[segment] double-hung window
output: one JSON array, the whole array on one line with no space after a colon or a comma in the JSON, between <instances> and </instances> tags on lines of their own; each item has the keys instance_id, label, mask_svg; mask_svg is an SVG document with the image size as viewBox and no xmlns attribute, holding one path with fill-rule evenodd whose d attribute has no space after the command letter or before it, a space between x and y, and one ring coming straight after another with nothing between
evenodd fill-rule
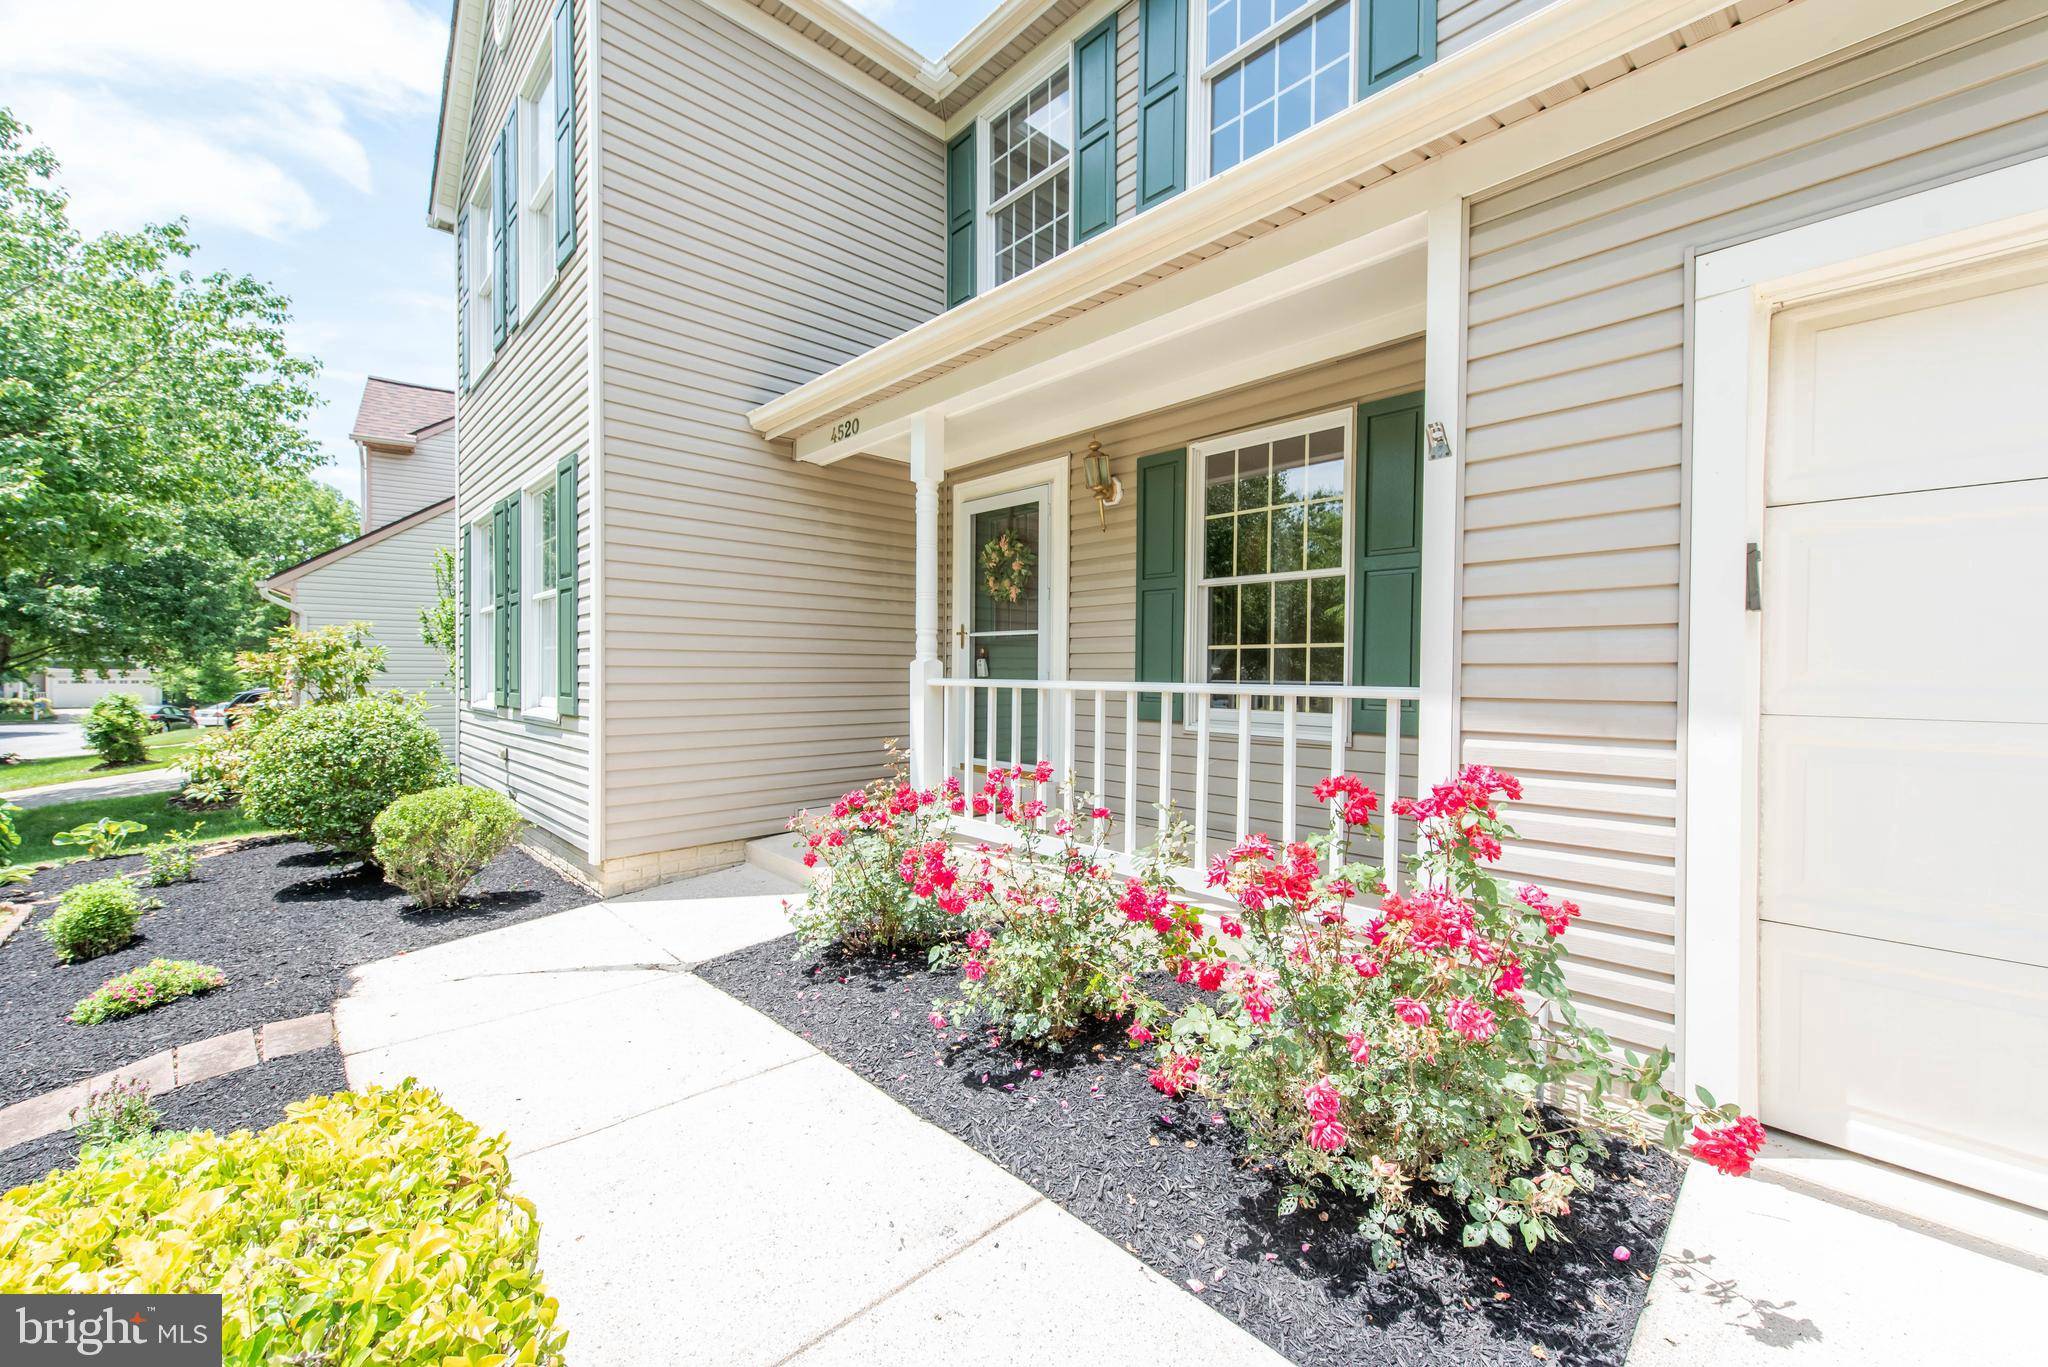
<instances>
[{"instance_id":1,"label":"double-hung window","mask_svg":"<svg viewBox=\"0 0 2048 1367\"><path fill-rule=\"evenodd\" d=\"M558 665L558 520L557 491L552 470L547 481L525 491L522 500L521 556L523 589L520 610L524 615L520 633L523 655L520 672L522 683L520 705L527 712L555 713Z\"/></svg>"},{"instance_id":2,"label":"double-hung window","mask_svg":"<svg viewBox=\"0 0 2048 1367\"><path fill-rule=\"evenodd\" d=\"M522 308L528 315L539 304L555 276L557 259L554 217L556 169L555 137L558 111L553 43L544 41L532 65L520 96L519 110L517 194L520 242L518 256L523 277L519 296Z\"/></svg>"},{"instance_id":3,"label":"double-hung window","mask_svg":"<svg viewBox=\"0 0 2048 1367\"><path fill-rule=\"evenodd\" d=\"M1353 0L1318 4L1308 0L1206 0L1206 80L1208 88L1208 166L1210 174L1218 174L1334 115L1352 103L1355 87L1357 27Z\"/></svg>"},{"instance_id":4,"label":"double-hung window","mask_svg":"<svg viewBox=\"0 0 2048 1367\"><path fill-rule=\"evenodd\" d=\"M485 372L494 350L493 322L497 277L491 171L487 169L473 192L465 221L467 238L463 248L469 280L467 314L467 371L471 380Z\"/></svg>"},{"instance_id":5,"label":"double-hung window","mask_svg":"<svg viewBox=\"0 0 2048 1367\"><path fill-rule=\"evenodd\" d=\"M987 130L988 210L993 252L993 282L999 285L1065 252L1072 244L1072 171L1073 117L1069 67L1064 63L1014 103L990 116Z\"/></svg>"},{"instance_id":6,"label":"double-hung window","mask_svg":"<svg viewBox=\"0 0 2048 1367\"><path fill-rule=\"evenodd\" d=\"M1198 522L1196 594L1197 630L1204 681L1214 685L1342 684L1347 680L1348 588L1346 537L1354 415L1341 411L1198 443L1190 453ZM1226 694L1213 699L1217 708L1234 709L1236 699ZM1306 710L1328 715L1328 699L1317 699ZM1253 711L1272 709L1274 701L1254 698Z\"/></svg>"},{"instance_id":7,"label":"double-hung window","mask_svg":"<svg viewBox=\"0 0 2048 1367\"><path fill-rule=\"evenodd\" d=\"M488 706L493 703L497 671L497 635L496 631L497 565L491 518L487 517L469 524L467 604L468 610L468 698L473 705Z\"/></svg>"}]
</instances>

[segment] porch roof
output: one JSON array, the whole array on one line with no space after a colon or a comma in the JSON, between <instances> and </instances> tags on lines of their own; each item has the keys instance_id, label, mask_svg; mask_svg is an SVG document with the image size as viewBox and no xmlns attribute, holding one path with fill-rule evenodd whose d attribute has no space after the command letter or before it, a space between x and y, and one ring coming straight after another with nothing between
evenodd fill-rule
<instances>
[{"instance_id":1,"label":"porch roof","mask_svg":"<svg viewBox=\"0 0 2048 1367\"><path fill-rule=\"evenodd\" d=\"M909 420L919 411L968 412L983 408L1059 355L1081 354L1119 328L1135 336L1173 320L1185 331L1202 308L1238 289L1304 288L1304 265L1359 269L1360 259L1418 243L1419 223L1369 223L1363 248L1356 221L1322 233L1301 222L1378 185L1782 6L1784 0L1559 0L1486 37L1238 168L1204 182L1030 272L946 312L752 410L749 420L767 438L790 441L798 459L825 464L859 453L907 459ZM1298 223L1284 236L1291 250L1242 251ZM950 460L975 458L949 435ZM1401 334L1355 338L1347 351ZM1419 300L1409 332L1420 331Z\"/></svg>"}]
</instances>

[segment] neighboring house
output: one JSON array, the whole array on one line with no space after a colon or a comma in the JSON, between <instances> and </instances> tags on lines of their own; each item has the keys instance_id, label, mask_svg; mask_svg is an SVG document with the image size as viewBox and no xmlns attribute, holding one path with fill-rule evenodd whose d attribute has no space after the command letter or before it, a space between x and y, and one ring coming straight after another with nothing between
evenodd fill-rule
<instances>
[{"instance_id":1,"label":"neighboring house","mask_svg":"<svg viewBox=\"0 0 2048 1367\"><path fill-rule=\"evenodd\" d=\"M455 485L455 396L452 390L373 377L368 378L351 434L358 447L364 531L378 529L451 496Z\"/></svg>"},{"instance_id":2,"label":"neighboring house","mask_svg":"<svg viewBox=\"0 0 2048 1367\"><path fill-rule=\"evenodd\" d=\"M34 692L47 698L53 710L76 710L89 709L102 698L114 693L127 693L147 707L163 701L162 688L148 669L77 670L61 667L51 667L42 671Z\"/></svg>"},{"instance_id":3,"label":"neighboring house","mask_svg":"<svg viewBox=\"0 0 2048 1367\"><path fill-rule=\"evenodd\" d=\"M2035 1205L2047 1205L2048 940L2009 863L2035 837L2021 793L2048 735L2048 611L2030 551L2048 532L2048 442L2032 395L2048 321L2048 15L2037 0L1123 0L1008 0L932 63L837 0L457 0L429 215L458 236L459 510L467 561L464 773L514 795L543 843L611 891L737 858L743 842L873 773L884 738L907 737L921 783L1044 754L1146 839L1162 794L1195 820L1201 850L1316 820L1306 788L1334 764L1408 793L1468 762L1514 770L1528 786L1503 867L1582 904L1569 975L1585 1016L1625 1044L1676 1047L1681 1074L1791 1130ZM1944 799L1971 806L1969 835L1943 831Z\"/></svg>"},{"instance_id":4,"label":"neighboring house","mask_svg":"<svg viewBox=\"0 0 2048 1367\"><path fill-rule=\"evenodd\" d=\"M370 378L352 430L363 461L364 535L272 576L262 586L290 606L293 624L306 629L364 621L388 656L376 685L427 695L428 717L452 758L457 752L457 716L444 658L421 637L420 614L435 597L434 554L456 544L454 485L455 420L453 391Z\"/></svg>"}]
</instances>

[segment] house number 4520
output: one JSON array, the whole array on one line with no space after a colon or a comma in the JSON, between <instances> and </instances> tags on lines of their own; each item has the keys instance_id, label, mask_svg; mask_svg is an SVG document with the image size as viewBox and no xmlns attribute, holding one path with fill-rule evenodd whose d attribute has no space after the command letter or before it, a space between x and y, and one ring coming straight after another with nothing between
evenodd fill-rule
<instances>
[{"instance_id":1,"label":"house number 4520","mask_svg":"<svg viewBox=\"0 0 2048 1367\"><path fill-rule=\"evenodd\" d=\"M831 433L831 441L836 442L845 440L855 435L860 431L861 423L857 416L840 422L833 427Z\"/></svg>"}]
</instances>

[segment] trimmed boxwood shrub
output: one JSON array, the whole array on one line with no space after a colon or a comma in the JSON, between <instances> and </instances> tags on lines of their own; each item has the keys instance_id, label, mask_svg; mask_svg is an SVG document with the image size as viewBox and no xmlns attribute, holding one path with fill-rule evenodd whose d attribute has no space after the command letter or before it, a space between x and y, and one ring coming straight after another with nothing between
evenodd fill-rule
<instances>
[{"instance_id":1,"label":"trimmed boxwood shrub","mask_svg":"<svg viewBox=\"0 0 2048 1367\"><path fill-rule=\"evenodd\" d=\"M90 882L69 889L60 896L57 910L39 927L44 938L52 946L60 963L80 962L111 953L125 946L131 939L144 908L135 886L127 878L115 877Z\"/></svg>"},{"instance_id":2,"label":"trimmed boxwood shrub","mask_svg":"<svg viewBox=\"0 0 2048 1367\"><path fill-rule=\"evenodd\" d=\"M511 847L522 822L514 803L496 792L456 784L410 795L393 802L374 822L374 858L391 882L408 892L422 908L444 907L456 901L471 882L485 867Z\"/></svg>"},{"instance_id":3,"label":"trimmed boxwood shrub","mask_svg":"<svg viewBox=\"0 0 2048 1367\"><path fill-rule=\"evenodd\" d=\"M539 1273L537 1220L531 1203L510 1192L505 1139L485 1136L431 1091L409 1082L295 1103L284 1121L259 1133L195 1133L88 1152L76 1165L0 1196L0 1284L17 1293L222 1294L222 1361L242 1367L282 1362L363 1363L513 1362L560 1367L566 1338Z\"/></svg>"},{"instance_id":4,"label":"trimmed boxwood shrub","mask_svg":"<svg viewBox=\"0 0 2048 1367\"><path fill-rule=\"evenodd\" d=\"M449 772L436 734L422 719L423 703L399 693L378 693L340 703L311 705L290 711L266 726L255 743L245 776L242 806L246 815L311 842L356 853L371 849L373 820L396 799L440 785Z\"/></svg>"},{"instance_id":5,"label":"trimmed boxwood shrub","mask_svg":"<svg viewBox=\"0 0 2048 1367\"><path fill-rule=\"evenodd\" d=\"M111 693L94 702L83 723L83 732L88 743L99 756L104 766L134 765L145 762L148 757L145 738L161 729L159 725L144 714L137 696L125 693Z\"/></svg>"}]
</instances>

